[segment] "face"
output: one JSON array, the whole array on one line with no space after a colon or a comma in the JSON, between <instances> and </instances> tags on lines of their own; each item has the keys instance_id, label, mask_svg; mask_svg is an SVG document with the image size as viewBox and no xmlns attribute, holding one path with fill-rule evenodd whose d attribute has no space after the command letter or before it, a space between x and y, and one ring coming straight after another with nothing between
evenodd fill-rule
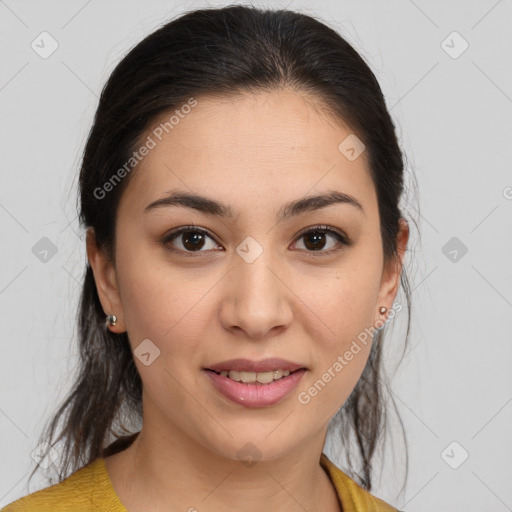
<instances>
[{"instance_id":1,"label":"face","mask_svg":"<svg viewBox=\"0 0 512 512\"><path fill-rule=\"evenodd\" d=\"M88 253L105 314L116 314L118 321L111 331L128 333L133 351L147 355L134 358L143 383L144 426L180 435L217 454L234 459L241 448L250 442L258 448L262 459L273 459L295 450L322 431L353 390L363 370L371 348L371 341L353 343L383 318L378 307L391 307L399 284L400 264L384 264L376 192L368 170L365 151L352 162L337 147L353 132L339 120L328 117L314 98L286 89L278 91L222 98L197 98L197 105L167 133L154 129L170 118L170 113L159 118L140 140L150 137L157 143L137 166L119 204L116 229L116 263L114 268L89 239ZM292 390L276 403L256 406L233 401L218 390L206 368L237 357L257 361L277 357L306 367ZM151 205L175 192L200 196L227 206L223 216L210 204L208 209L164 201ZM332 192L345 201L303 203L303 208L285 205ZM401 231L400 239L404 249L408 234ZM189 226L184 233L175 233L183 226Z\"/></svg>"}]
</instances>

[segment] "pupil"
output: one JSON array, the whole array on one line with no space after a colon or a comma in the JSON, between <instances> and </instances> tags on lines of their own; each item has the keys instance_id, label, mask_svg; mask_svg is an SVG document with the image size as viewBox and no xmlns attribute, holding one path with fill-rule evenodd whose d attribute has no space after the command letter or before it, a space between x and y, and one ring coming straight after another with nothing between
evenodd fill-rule
<instances>
[{"instance_id":1,"label":"pupil","mask_svg":"<svg viewBox=\"0 0 512 512\"><path fill-rule=\"evenodd\" d=\"M323 245L321 242L325 242L325 234L320 232L315 232L306 236L306 243L305 245L309 248L316 250L323 247ZM308 240L310 240L313 239L316 241L312 244L308 244ZM318 242L320 242L321 243L319 245Z\"/></svg>"},{"instance_id":2,"label":"pupil","mask_svg":"<svg viewBox=\"0 0 512 512\"><path fill-rule=\"evenodd\" d=\"M194 232L191 233L193 234L186 233L188 234L183 235L184 239L183 244L187 249L196 250L201 248L204 243L204 237L202 233ZM190 242L191 246L189 247L187 246Z\"/></svg>"}]
</instances>

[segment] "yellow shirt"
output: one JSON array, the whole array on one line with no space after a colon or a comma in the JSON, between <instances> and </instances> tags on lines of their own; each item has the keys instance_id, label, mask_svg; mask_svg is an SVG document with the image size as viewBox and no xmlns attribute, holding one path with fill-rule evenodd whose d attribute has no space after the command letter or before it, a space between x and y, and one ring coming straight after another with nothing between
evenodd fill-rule
<instances>
[{"instance_id":1,"label":"yellow shirt","mask_svg":"<svg viewBox=\"0 0 512 512\"><path fill-rule=\"evenodd\" d=\"M30 494L15 501L3 508L0 512L124 512L128 512L116 494L106 468L103 457L96 460L80 469L61 482ZM322 453L320 463L329 476L336 490L344 512L397 512L397 509L370 494L332 463L326 455Z\"/></svg>"}]
</instances>

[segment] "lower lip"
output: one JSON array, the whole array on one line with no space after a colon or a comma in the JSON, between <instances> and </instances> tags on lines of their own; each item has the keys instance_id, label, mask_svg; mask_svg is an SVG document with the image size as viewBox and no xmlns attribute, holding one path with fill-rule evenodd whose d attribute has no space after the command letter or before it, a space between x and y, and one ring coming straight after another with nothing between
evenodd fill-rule
<instances>
[{"instance_id":1,"label":"lower lip","mask_svg":"<svg viewBox=\"0 0 512 512\"><path fill-rule=\"evenodd\" d=\"M227 398L235 403L243 405L247 407L263 407L273 405L281 401L292 392L302 378L306 371L305 368L294 372L288 376L272 382L268 384L257 384L238 382L218 374L209 370L205 370L217 390Z\"/></svg>"}]
</instances>

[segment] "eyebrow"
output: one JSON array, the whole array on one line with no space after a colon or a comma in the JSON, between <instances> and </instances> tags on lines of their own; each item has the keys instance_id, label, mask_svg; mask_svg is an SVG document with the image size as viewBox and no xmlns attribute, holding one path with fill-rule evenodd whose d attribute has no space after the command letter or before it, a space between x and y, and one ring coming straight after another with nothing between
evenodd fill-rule
<instances>
[{"instance_id":1,"label":"eyebrow","mask_svg":"<svg viewBox=\"0 0 512 512\"><path fill-rule=\"evenodd\" d=\"M144 213L163 207L178 206L190 208L206 214L218 216L226 218L235 218L239 213L230 206L219 201L193 193L176 190L167 191L168 195L152 202L145 208ZM278 221L281 221L306 212L312 212L336 204L347 204L356 208L365 214L364 210L360 202L353 196L337 191L328 191L322 194L304 197L285 204L280 209L277 214Z\"/></svg>"}]
</instances>

